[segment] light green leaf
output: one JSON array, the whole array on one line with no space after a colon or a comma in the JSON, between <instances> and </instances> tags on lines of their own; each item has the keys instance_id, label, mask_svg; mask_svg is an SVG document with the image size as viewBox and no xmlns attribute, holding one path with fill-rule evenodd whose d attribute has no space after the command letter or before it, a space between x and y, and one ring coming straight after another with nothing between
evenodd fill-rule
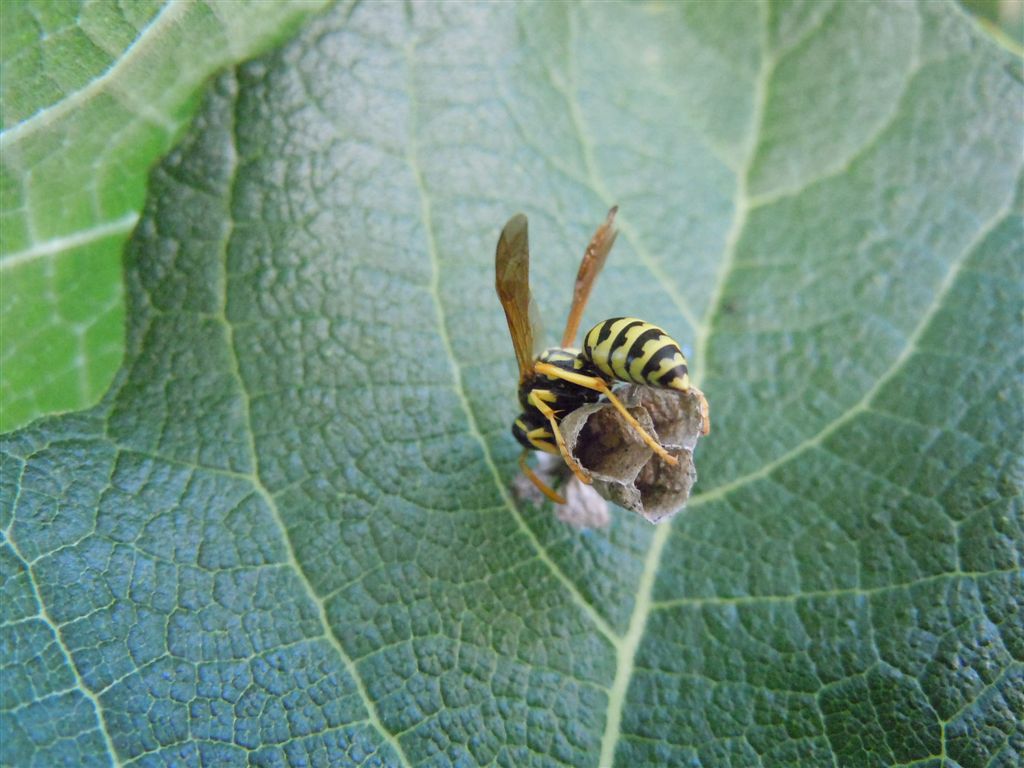
<instances>
[{"instance_id":1,"label":"light green leaf","mask_svg":"<svg viewBox=\"0 0 1024 768\"><path fill-rule=\"evenodd\" d=\"M217 81L192 132L152 175L147 205L126 257L130 322L125 365L99 408L34 424L4 442L2 760L10 764L397 765L1012 766L1020 761L1024 647L1022 477L1021 85L1012 62L952 4L781 4L755 8L725 4L386 4L364 4L317 20L289 47ZM618 510L610 530L577 534L509 494L518 448L507 429L515 411L516 364L493 289L493 248L501 225L518 209L530 215L534 290L552 328L562 319L582 246L611 203L620 203L622 232L583 323L634 312L669 329L688 347L715 426L699 447L696 496L673 524L653 527Z\"/></svg>"},{"instance_id":2,"label":"light green leaf","mask_svg":"<svg viewBox=\"0 0 1024 768\"><path fill-rule=\"evenodd\" d=\"M0 95L3 129L0 133L2 209L0 217L0 365L4 371L0 401L0 430L9 430L43 414L93 405L108 387L123 357L124 319L121 254L143 203L146 174L155 160L168 149L195 110L197 90L213 71L249 56L292 33L302 19L325 4L320 0L287 3L186 1L117 3L110 0L63 0L59 2L9 2L0 11L3 67Z\"/></svg>"}]
</instances>

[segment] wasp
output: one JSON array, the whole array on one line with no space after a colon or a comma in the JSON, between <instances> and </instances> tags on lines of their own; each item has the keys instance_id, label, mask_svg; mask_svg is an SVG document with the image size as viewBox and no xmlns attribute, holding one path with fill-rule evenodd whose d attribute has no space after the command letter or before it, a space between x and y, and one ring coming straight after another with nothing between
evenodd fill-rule
<instances>
[{"instance_id":1,"label":"wasp","mask_svg":"<svg viewBox=\"0 0 1024 768\"><path fill-rule=\"evenodd\" d=\"M566 414L603 397L614 406L637 434L664 461L675 466L678 461L642 427L612 392L612 384L618 381L695 393L699 398L704 434L709 432L708 404L702 393L690 383L687 362L678 344L658 326L633 317L617 317L600 322L585 334L582 350L574 347L582 315L596 278L603 267L617 235L614 222L618 206L612 207L586 247L576 278L572 303L560 346L544 349L538 353L534 345L540 335L539 316L529 288L529 251L527 217L521 213L510 219L502 230L496 248L496 290L505 313L519 369L518 399L523 411L513 422L512 433L524 448L518 460L521 470L541 492L558 504L566 501L548 486L525 463L530 449L559 454L581 482L590 484L590 478L568 451L558 424Z\"/></svg>"}]
</instances>

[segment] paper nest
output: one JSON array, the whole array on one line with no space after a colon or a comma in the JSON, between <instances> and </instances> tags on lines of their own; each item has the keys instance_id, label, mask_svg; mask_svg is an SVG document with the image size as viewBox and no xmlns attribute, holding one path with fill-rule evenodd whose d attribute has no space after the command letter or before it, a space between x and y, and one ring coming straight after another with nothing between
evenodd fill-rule
<instances>
[{"instance_id":1,"label":"paper nest","mask_svg":"<svg viewBox=\"0 0 1024 768\"><path fill-rule=\"evenodd\" d=\"M616 391L616 395L642 426L678 460L677 466L670 466L654 453L610 403L601 402L584 406L563 417L560 426L570 454L580 462L593 481L589 487L571 475L561 488L567 503L555 507L558 518L577 528L604 527L611 521L604 499L637 513L653 524L668 520L683 508L697 477L692 455L703 428L699 397L694 392L682 393L674 390L630 385ZM569 472L559 456L543 454L539 473L547 477ZM515 488L521 496L532 496L535 490L526 478L520 477Z\"/></svg>"}]
</instances>

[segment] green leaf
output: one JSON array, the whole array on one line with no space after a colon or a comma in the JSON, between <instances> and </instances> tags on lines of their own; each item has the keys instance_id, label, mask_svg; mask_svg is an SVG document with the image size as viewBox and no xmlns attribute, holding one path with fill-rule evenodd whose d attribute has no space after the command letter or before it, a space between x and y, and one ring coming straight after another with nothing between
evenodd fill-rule
<instances>
[{"instance_id":1,"label":"green leaf","mask_svg":"<svg viewBox=\"0 0 1024 768\"><path fill-rule=\"evenodd\" d=\"M0 27L3 73L0 96L3 130L0 134L0 283L0 362L5 380L0 399L0 431L12 429L44 414L93 405L107 389L124 355L124 316L121 255L144 200L146 172L179 135L196 108L196 92L212 72L256 53L292 33L300 21L325 3L320 0L272 4L256 2L114 2L107 0L52 2L6 2Z\"/></svg>"},{"instance_id":2,"label":"green leaf","mask_svg":"<svg viewBox=\"0 0 1024 768\"><path fill-rule=\"evenodd\" d=\"M1024 44L1024 0L959 0L964 8L975 16L982 28L1010 50L1020 55Z\"/></svg>"},{"instance_id":3,"label":"green leaf","mask_svg":"<svg viewBox=\"0 0 1024 768\"><path fill-rule=\"evenodd\" d=\"M951 4L778 4L740 12L728 4L386 4L362 4L317 20L290 46L217 81L190 135L151 175L148 202L126 258L130 321L125 365L99 408L41 422L6 439L4 450L2 760L5 764L402 765L1012 766L1020 761L1024 662L1022 456L1021 84L1013 62ZM610 530L575 533L509 494L519 449L509 434L517 373L491 274L497 231L519 209L530 217L535 295L552 328L563 318L581 248L611 203L620 203L621 235L583 323L634 312L671 330L687 349L712 408L713 432L699 444L696 496L673 524L653 527L618 510Z\"/></svg>"}]
</instances>

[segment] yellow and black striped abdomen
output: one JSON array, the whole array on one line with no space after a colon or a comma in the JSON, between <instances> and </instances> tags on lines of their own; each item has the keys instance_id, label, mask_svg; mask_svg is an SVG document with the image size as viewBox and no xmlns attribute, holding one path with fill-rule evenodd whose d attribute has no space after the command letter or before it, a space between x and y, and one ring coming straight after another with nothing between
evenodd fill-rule
<instances>
[{"instance_id":1,"label":"yellow and black striped abdomen","mask_svg":"<svg viewBox=\"0 0 1024 768\"><path fill-rule=\"evenodd\" d=\"M582 354L586 358L605 375L618 380L657 387L670 388L686 391L690 388L687 363L678 344L659 327L636 318L612 318L596 325L586 334Z\"/></svg>"}]
</instances>

